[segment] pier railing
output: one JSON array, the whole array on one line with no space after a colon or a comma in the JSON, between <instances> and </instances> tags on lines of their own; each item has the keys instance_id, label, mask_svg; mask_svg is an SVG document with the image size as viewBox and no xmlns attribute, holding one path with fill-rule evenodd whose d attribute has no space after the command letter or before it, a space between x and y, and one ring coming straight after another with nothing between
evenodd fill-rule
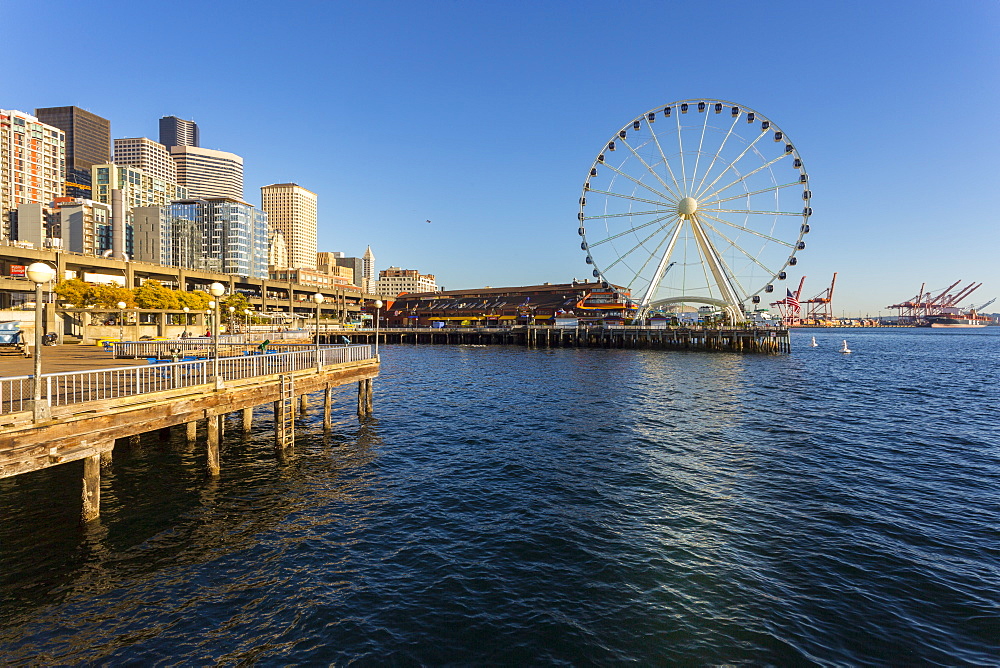
<instances>
[{"instance_id":1,"label":"pier railing","mask_svg":"<svg viewBox=\"0 0 1000 668\"><path fill-rule=\"evenodd\" d=\"M112 399L203 385L214 381L214 358L189 361L169 362L140 366L47 374L41 374L42 399L54 407L86 402ZM375 359L373 347L369 345L320 347L318 360L316 347L300 351L220 357L218 361L219 376L223 382L300 371L324 366ZM30 410L33 391L33 376L0 378L0 414Z\"/></svg>"},{"instance_id":2,"label":"pier railing","mask_svg":"<svg viewBox=\"0 0 1000 668\"><path fill-rule=\"evenodd\" d=\"M109 342L108 346L112 351L113 357L117 359L144 358L170 359L173 355L183 357L192 354L212 354L213 343L211 338L199 337L175 340ZM228 339L221 337L218 344L220 357L239 355L259 342L252 340L242 341L234 338ZM298 338L281 341L270 341L271 345L280 346L283 352L298 346L311 346L309 339Z\"/></svg>"}]
</instances>

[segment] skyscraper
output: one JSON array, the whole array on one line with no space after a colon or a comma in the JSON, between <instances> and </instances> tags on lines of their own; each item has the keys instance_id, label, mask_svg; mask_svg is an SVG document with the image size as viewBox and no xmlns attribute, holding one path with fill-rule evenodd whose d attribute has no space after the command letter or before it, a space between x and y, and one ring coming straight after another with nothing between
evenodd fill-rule
<instances>
[{"instance_id":1,"label":"skyscraper","mask_svg":"<svg viewBox=\"0 0 1000 668\"><path fill-rule=\"evenodd\" d=\"M281 232L285 242L289 267L296 268L316 269L317 249L317 194L293 183L281 183L261 187L263 209L268 215L268 219L271 229Z\"/></svg>"},{"instance_id":2,"label":"skyscraper","mask_svg":"<svg viewBox=\"0 0 1000 668\"><path fill-rule=\"evenodd\" d=\"M139 138L114 138L114 164L138 168L147 174L173 184L177 184L176 165L166 147L145 137Z\"/></svg>"},{"instance_id":3,"label":"skyscraper","mask_svg":"<svg viewBox=\"0 0 1000 668\"><path fill-rule=\"evenodd\" d=\"M376 291L375 269L375 257L369 245L362 257L363 265L363 272L361 285L362 291L367 294L372 294Z\"/></svg>"},{"instance_id":4,"label":"skyscraper","mask_svg":"<svg viewBox=\"0 0 1000 668\"><path fill-rule=\"evenodd\" d=\"M66 161L63 176L66 196L91 198L91 169L93 165L107 163L111 155L111 137L109 120L74 106L42 108L34 110L38 120L63 131L65 138Z\"/></svg>"},{"instance_id":5,"label":"skyscraper","mask_svg":"<svg viewBox=\"0 0 1000 668\"><path fill-rule=\"evenodd\" d=\"M15 230L16 212L19 205L33 203L47 206L64 193L65 148L65 132L59 128L42 122L36 117L20 111L0 109L0 214L2 221L0 228L0 238L18 239Z\"/></svg>"},{"instance_id":6,"label":"skyscraper","mask_svg":"<svg viewBox=\"0 0 1000 668\"><path fill-rule=\"evenodd\" d=\"M233 153L185 145L170 146L170 153L176 167L178 185L185 187L191 198L206 198L227 197L243 201L243 158Z\"/></svg>"},{"instance_id":7,"label":"skyscraper","mask_svg":"<svg viewBox=\"0 0 1000 668\"><path fill-rule=\"evenodd\" d=\"M181 119L175 116L167 116L159 119L159 142L168 148L174 146L199 146L199 130L196 122Z\"/></svg>"}]
</instances>

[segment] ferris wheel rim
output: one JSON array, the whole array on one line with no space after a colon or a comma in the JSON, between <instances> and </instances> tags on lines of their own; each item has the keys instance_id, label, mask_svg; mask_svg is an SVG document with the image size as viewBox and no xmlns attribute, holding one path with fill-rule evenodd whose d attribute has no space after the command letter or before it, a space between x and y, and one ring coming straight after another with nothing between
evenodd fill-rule
<instances>
[{"instance_id":1,"label":"ferris wheel rim","mask_svg":"<svg viewBox=\"0 0 1000 668\"><path fill-rule=\"evenodd\" d=\"M615 284L609 271L656 234L671 226L705 217L704 226L728 243L726 250L736 249L770 275L767 280L748 287L731 285L735 274L714 249L711 239L703 232L698 247L703 249L703 262L711 265L717 286L725 295L724 285L730 284L729 302L741 304L772 290L775 281L785 278L787 267L796 264L796 252L804 247L803 237L809 230L808 221L812 213L808 173L797 147L777 124L754 109L731 101L712 98L688 98L653 108L634 118L611 136L593 161L581 192L578 216L581 249L586 252L587 263L593 265L593 276L605 284ZM776 269L766 266L734 240L716 229L715 225L728 227L788 248L787 255ZM660 223L653 233L608 265L599 266L592 249L651 225ZM755 230L747 222L753 216L789 216L802 219L798 232L791 243ZM754 146L772 131L775 142L784 141L784 152L730 181L723 179L751 151L763 160L765 156ZM650 210L586 216L587 194L617 197L653 206ZM639 215L653 215L654 220L593 242L587 237L587 220L607 221L611 217L633 218ZM678 158L681 175L678 179L653 127L656 115L662 111L666 118L674 110L679 148L669 154ZM705 136L711 114L719 115L728 106L733 121L714 153L705 158L710 166L700 171L702 158L712 152L703 151ZM605 154L616 149L620 142L654 179L652 185L630 176L609 163ZM627 141L630 132L641 129L644 124L647 128L666 170L663 174L656 171ZM733 160L721 156L739 121L744 118L750 123L761 121L761 130ZM705 114L696 151L684 150L680 117L691 105L696 105L698 114ZM802 211L783 211L777 205L780 190L802 187ZM777 181L771 167L786 158L790 159L799 176L798 180L785 183ZM664 254L641 302L647 308L656 301L652 297L662 278L662 267L668 257ZM773 210L751 209L749 203L754 196L774 194L776 205ZM643 190L644 197L614 192L619 175ZM772 183L749 192L747 185L748 177L767 169ZM615 172L610 185L603 189L592 187L591 182L605 167ZM742 214L745 218L743 226L734 224L722 214ZM637 280L655 254L655 250L635 273L629 286ZM707 179L721 157L726 167L711 180ZM690 180L686 157L692 157L694 162ZM740 184L744 191L726 194L727 190ZM687 208L671 215L669 205ZM740 199L748 201L745 209L735 208ZM695 213L700 204L704 206L701 217ZM687 300L694 302L697 295L688 295ZM736 133L741 141L748 141L742 134ZM713 283L706 272L706 285Z\"/></svg>"}]
</instances>

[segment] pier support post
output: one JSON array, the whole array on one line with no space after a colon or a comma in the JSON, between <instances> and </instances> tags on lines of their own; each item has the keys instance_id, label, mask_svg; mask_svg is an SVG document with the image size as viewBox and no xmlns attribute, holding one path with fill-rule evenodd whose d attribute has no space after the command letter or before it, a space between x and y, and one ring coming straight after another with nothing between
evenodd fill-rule
<instances>
[{"instance_id":1,"label":"pier support post","mask_svg":"<svg viewBox=\"0 0 1000 668\"><path fill-rule=\"evenodd\" d=\"M210 415L207 424L207 472L209 476L218 476L221 470L220 463L220 454L221 416L217 415Z\"/></svg>"},{"instance_id":2,"label":"pier support post","mask_svg":"<svg viewBox=\"0 0 1000 668\"><path fill-rule=\"evenodd\" d=\"M242 430L244 434L248 434L252 431L253 415L253 407L247 407L242 410Z\"/></svg>"},{"instance_id":3,"label":"pier support post","mask_svg":"<svg viewBox=\"0 0 1000 668\"><path fill-rule=\"evenodd\" d=\"M358 381L358 394L357 413L359 417L363 417L370 416L373 412L373 403L372 399L373 395L372 384L372 379L366 379Z\"/></svg>"},{"instance_id":4,"label":"pier support post","mask_svg":"<svg viewBox=\"0 0 1000 668\"><path fill-rule=\"evenodd\" d=\"M188 446L192 445L196 442L197 438L197 421L191 421L186 423L186 442Z\"/></svg>"},{"instance_id":5,"label":"pier support post","mask_svg":"<svg viewBox=\"0 0 1000 668\"><path fill-rule=\"evenodd\" d=\"M299 415L305 415L307 411L308 407L308 394L301 394L299 401Z\"/></svg>"},{"instance_id":6,"label":"pier support post","mask_svg":"<svg viewBox=\"0 0 1000 668\"><path fill-rule=\"evenodd\" d=\"M329 431L331 428L332 388L330 385L325 388L324 395L323 424L324 431Z\"/></svg>"},{"instance_id":7,"label":"pier support post","mask_svg":"<svg viewBox=\"0 0 1000 668\"><path fill-rule=\"evenodd\" d=\"M100 476L101 454L97 454L83 459L82 499L82 520L87 523L97 518L100 513Z\"/></svg>"}]
</instances>

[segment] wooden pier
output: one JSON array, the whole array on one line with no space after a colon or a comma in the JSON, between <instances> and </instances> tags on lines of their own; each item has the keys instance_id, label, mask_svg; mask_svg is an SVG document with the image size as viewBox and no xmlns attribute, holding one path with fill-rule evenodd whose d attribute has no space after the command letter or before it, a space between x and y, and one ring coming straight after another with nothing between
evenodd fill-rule
<instances>
[{"instance_id":1,"label":"wooden pier","mask_svg":"<svg viewBox=\"0 0 1000 668\"><path fill-rule=\"evenodd\" d=\"M655 328L625 327L598 327L564 328L545 326L522 326L509 328L407 328L379 329L377 339L382 344L507 345L519 345L531 347L567 347L718 351L743 353L776 354L790 352L789 331L785 328L747 327L743 328L679 327ZM348 339L352 342L375 343L376 330L328 329L321 336L321 341L334 343Z\"/></svg>"},{"instance_id":2,"label":"wooden pier","mask_svg":"<svg viewBox=\"0 0 1000 668\"><path fill-rule=\"evenodd\" d=\"M206 422L207 475L218 476L221 469L219 448L224 416L241 412L243 431L251 430L254 408L268 403L274 406L275 448L280 451L294 443L292 415L297 397L302 408L305 394L324 392L324 428L329 430L333 389L350 383L358 383L358 416L365 417L372 413L372 381L379 373L379 362L370 345L356 345L226 358L171 363L43 374L45 411L38 411L31 400L33 379L27 376L0 378L0 479L83 459L82 519L95 519L100 513L100 463L110 461L117 439L133 439L146 432L167 433L171 428L184 426L189 444L196 440L198 421Z\"/></svg>"}]
</instances>

